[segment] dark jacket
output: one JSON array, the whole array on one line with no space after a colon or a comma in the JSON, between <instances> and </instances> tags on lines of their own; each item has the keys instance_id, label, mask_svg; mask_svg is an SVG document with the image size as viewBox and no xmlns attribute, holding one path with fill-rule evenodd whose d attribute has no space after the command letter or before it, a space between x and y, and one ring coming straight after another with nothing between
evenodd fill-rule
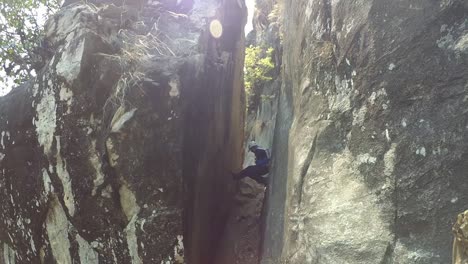
<instances>
[{"instance_id":1,"label":"dark jacket","mask_svg":"<svg viewBox=\"0 0 468 264\"><path fill-rule=\"evenodd\" d=\"M259 166L265 166L269 165L270 160L268 156L268 154L266 150L259 148L257 148L252 151L255 155L256 159L255 160L255 164Z\"/></svg>"}]
</instances>

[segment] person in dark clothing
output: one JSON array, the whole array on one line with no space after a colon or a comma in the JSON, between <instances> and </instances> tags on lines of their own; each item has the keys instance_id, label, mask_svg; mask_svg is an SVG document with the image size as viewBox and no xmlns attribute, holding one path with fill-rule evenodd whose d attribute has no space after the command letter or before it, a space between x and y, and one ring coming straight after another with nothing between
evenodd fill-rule
<instances>
[{"instance_id":1,"label":"person in dark clothing","mask_svg":"<svg viewBox=\"0 0 468 264\"><path fill-rule=\"evenodd\" d=\"M241 172L232 174L235 180L239 180L246 177L249 177L261 184L267 185L268 178L262 176L269 173L269 169L270 159L266 150L259 147L254 141L249 142L249 150L255 154L255 165L249 166L242 170Z\"/></svg>"}]
</instances>

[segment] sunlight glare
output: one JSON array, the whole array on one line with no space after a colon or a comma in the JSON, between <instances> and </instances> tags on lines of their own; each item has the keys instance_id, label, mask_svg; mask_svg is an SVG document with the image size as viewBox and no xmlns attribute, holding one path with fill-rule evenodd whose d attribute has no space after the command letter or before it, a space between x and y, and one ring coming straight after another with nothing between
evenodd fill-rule
<instances>
[{"instance_id":1,"label":"sunlight glare","mask_svg":"<svg viewBox=\"0 0 468 264\"><path fill-rule=\"evenodd\" d=\"M210 32L213 37L218 39L219 38L222 36L223 32L223 27L220 21L216 19L210 23Z\"/></svg>"}]
</instances>

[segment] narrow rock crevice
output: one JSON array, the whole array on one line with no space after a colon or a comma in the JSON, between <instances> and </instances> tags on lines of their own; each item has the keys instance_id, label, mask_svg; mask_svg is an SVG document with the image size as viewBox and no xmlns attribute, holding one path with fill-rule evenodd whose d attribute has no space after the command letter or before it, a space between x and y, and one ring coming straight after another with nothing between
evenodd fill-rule
<instances>
[{"instance_id":1,"label":"narrow rock crevice","mask_svg":"<svg viewBox=\"0 0 468 264\"><path fill-rule=\"evenodd\" d=\"M379 263L384 264L392 264L394 263L393 258L394 260L395 243L391 244L389 244L381 262Z\"/></svg>"},{"instance_id":2,"label":"narrow rock crevice","mask_svg":"<svg viewBox=\"0 0 468 264\"><path fill-rule=\"evenodd\" d=\"M304 189L304 182L309 169L313 160L315 153L316 149L316 145L318 134L318 132L314 137L312 144L305 160L304 159L303 167L302 167L299 181L298 186L298 191L299 191L298 195L298 199L297 203L299 207L301 206Z\"/></svg>"}]
</instances>

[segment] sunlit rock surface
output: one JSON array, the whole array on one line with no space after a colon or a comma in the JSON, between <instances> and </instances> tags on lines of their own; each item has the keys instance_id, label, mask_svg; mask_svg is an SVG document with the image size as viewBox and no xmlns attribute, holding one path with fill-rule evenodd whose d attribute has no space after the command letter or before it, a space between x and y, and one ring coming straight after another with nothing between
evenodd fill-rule
<instances>
[{"instance_id":1,"label":"sunlit rock surface","mask_svg":"<svg viewBox=\"0 0 468 264\"><path fill-rule=\"evenodd\" d=\"M467 158L468 126L467 119L468 71L467 20L468 6L466 1L389 1L385 0L363 1L290 1L284 1L283 26L283 82L280 92L273 147L273 173L268 195L262 263L419 263L451 263L451 253L453 216L465 209L468 201Z\"/></svg>"},{"instance_id":2,"label":"sunlit rock surface","mask_svg":"<svg viewBox=\"0 0 468 264\"><path fill-rule=\"evenodd\" d=\"M243 130L242 76L244 7L240 1L184 1L178 6L170 1L130 2L121 7L116 1L66 1L65 5L47 24L45 41L50 53L49 61L37 77L0 100L0 221L1 263L84 263L210 263L226 220L232 193L228 171L241 166ZM223 26L223 35L216 39L209 33L209 22L218 19Z\"/></svg>"}]
</instances>

